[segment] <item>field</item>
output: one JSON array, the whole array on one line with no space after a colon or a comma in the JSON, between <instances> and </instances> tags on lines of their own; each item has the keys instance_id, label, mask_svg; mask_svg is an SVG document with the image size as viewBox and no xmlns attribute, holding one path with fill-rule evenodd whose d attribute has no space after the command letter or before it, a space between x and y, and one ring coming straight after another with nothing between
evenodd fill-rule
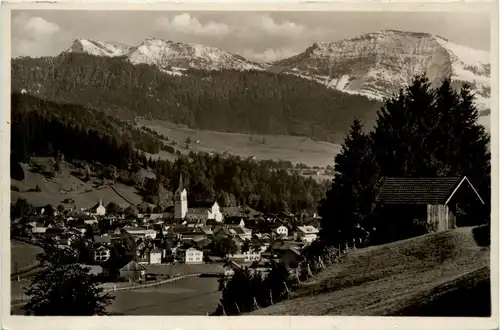
<instances>
[{"instance_id":1,"label":"field","mask_svg":"<svg viewBox=\"0 0 500 330\"><path fill-rule=\"evenodd\" d=\"M225 270L221 264L186 264L178 263L173 265L166 264L158 265L149 265L145 266L148 272L159 274L170 274L174 276L181 274L181 275L198 273L211 272L222 272Z\"/></svg>"},{"instance_id":2,"label":"field","mask_svg":"<svg viewBox=\"0 0 500 330\"><path fill-rule=\"evenodd\" d=\"M124 291L118 291L113 293L115 299L111 306L106 310L110 313L120 315L204 315L212 313L215 309L220 298L221 293L218 289L218 282L216 278L210 277L192 277L161 285L161 286ZM170 265L150 265L146 266L147 272L159 274L170 274L174 276L198 273L222 272L223 268L221 264L176 264L171 267Z\"/></svg>"},{"instance_id":3,"label":"field","mask_svg":"<svg viewBox=\"0 0 500 330\"><path fill-rule=\"evenodd\" d=\"M258 315L338 315L385 316L436 315L446 316L456 314L463 316L487 316L491 313L489 287L489 245L486 241L488 227L472 228L468 227L441 233L426 235L385 245L362 249L348 255L340 264L331 266L308 281L302 283L291 299L252 313ZM458 309L449 307L456 305L466 305ZM473 309L469 306L471 300L475 300Z\"/></svg>"},{"instance_id":4,"label":"field","mask_svg":"<svg viewBox=\"0 0 500 330\"><path fill-rule=\"evenodd\" d=\"M40 247L19 241L15 240L11 240L11 273L15 272L15 269L20 270L23 268L36 264L36 255L41 252L42 249Z\"/></svg>"},{"instance_id":5,"label":"field","mask_svg":"<svg viewBox=\"0 0 500 330\"><path fill-rule=\"evenodd\" d=\"M235 133L230 133L201 130L196 130L178 126L168 122L157 120L139 120L138 124L149 128L168 137L168 138L184 145L187 138L191 139L191 150L198 151L220 153L226 152L233 155L244 157L254 157L258 160L266 160L268 159L290 161L293 163L301 163L311 166L324 166L333 164L334 156L340 151L340 145L319 141L314 141L309 138L294 136L266 135L254 135ZM158 155L172 160L173 155L164 151ZM183 153L190 151L177 145L176 148Z\"/></svg>"},{"instance_id":6,"label":"field","mask_svg":"<svg viewBox=\"0 0 500 330\"><path fill-rule=\"evenodd\" d=\"M114 191L109 185L102 185L96 188L94 184L101 180L96 180L89 182L84 182L70 173L75 169L67 163L65 168L52 179L48 179L42 174L32 172L27 164L23 164L25 176L23 181L11 179L11 185L16 186L20 191L11 190L11 201L14 202L20 197L25 197L29 202L35 206L43 206L50 204L55 207L62 203L63 199L70 198L74 200L76 209L93 207L101 198L106 206L110 201L125 207L129 205L128 201L138 205L143 200L134 187L130 187L120 183L113 184ZM37 187L41 188L41 192L26 191ZM41 163L47 161L43 157L36 160ZM115 192L118 191L120 195Z\"/></svg>"},{"instance_id":7,"label":"field","mask_svg":"<svg viewBox=\"0 0 500 330\"><path fill-rule=\"evenodd\" d=\"M216 309L221 293L218 289L218 283L216 278L191 277L156 287L146 288L127 291L118 291L114 293L115 299L112 304L106 310L113 315L199 315L203 316L212 313Z\"/></svg>"}]
</instances>

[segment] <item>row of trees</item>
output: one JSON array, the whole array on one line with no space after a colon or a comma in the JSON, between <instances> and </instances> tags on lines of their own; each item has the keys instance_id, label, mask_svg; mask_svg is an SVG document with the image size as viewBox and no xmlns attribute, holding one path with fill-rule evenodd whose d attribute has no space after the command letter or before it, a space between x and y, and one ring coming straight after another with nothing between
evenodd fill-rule
<instances>
[{"instance_id":1,"label":"row of trees","mask_svg":"<svg viewBox=\"0 0 500 330\"><path fill-rule=\"evenodd\" d=\"M243 313L247 313L279 302L289 297L296 284L308 279L316 274L328 265L339 262L341 255L339 250L328 246L321 241L315 241L302 250L302 259L298 264L294 265L295 271L293 271L284 264L271 261L269 271L265 274L258 270L253 270L249 268L236 268L232 277L228 280L227 285L222 279L223 289L222 296L214 315L239 315Z\"/></svg>"},{"instance_id":2,"label":"row of trees","mask_svg":"<svg viewBox=\"0 0 500 330\"><path fill-rule=\"evenodd\" d=\"M464 86L457 93L446 79L437 89L432 89L426 76L418 76L410 86L392 98L387 100L379 112L375 129L368 134L363 131L361 121L355 120L342 146L342 151L335 157L335 168L336 174L326 196L320 203L319 212L323 219L322 224L321 238L332 244L357 241L366 244L381 243L417 233L408 228L408 224L400 219L381 218L377 216L379 210L374 202L379 187L377 184L383 176L406 177L467 176L487 203L486 207L475 209L467 205L463 205L474 225L489 220L490 206L490 139L484 128L477 123L478 112L473 103L474 98L468 86ZM383 230L391 227L399 230ZM396 235L389 237L389 231Z\"/></svg>"},{"instance_id":3,"label":"row of trees","mask_svg":"<svg viewBox=\"0 0 500 330\"><path fill-rule=\"evenodd\" d=\"M314 210L318 201L325 195L326 183L318 182L311 178L307 178L295 173L290 173L284 169L274 169L266 162L257 162L243 159L236 156L224 157L193 153L188 157L180 157L173 163L163 160L149 160L148 164L154 169L158 177L156 182L169 191L175 191L179 184L179 178L182 172L185 187L188 191L189 202L217 200L223 206L248 205L264 212L276 212L287 211L296 212L302 210ZM162 190L152 188L151 193L159 192Z\"/></svg>"},{"instance_id":4,"label":"row of trees","mask_svg":"<svg viewBox=\"0 0 500 330\"><path fill-rule=\"evenodd\" d=\"M224 287L222 292L222 296L214 315L239 315L243 313L247 313L259 308L263 308L281 301L286 298L290 290L291 283L290 274L285 265L273 262L269 271L266 275L259 271L253 271L248 268L238 268L234 269L234 274Z\"/></svg>"},{"instance_id":5,"label":"row of trees","mask_svg":"<svg viewBox=\"0 0 500 330\"><path fill-rule=\"evenodd\" d=\"M155 67L144 65L134 65L121 58L98 57L85 54L67 54L56 57L44 58L21 58L12 60L12 90L20 92L23 88L29 93L35 93L45 99L64 103L85 105L111 114L129 118L137 116L162 119L196 128L247 133L303 135L338 142L347 130L354 116L362 116L367 122L374 119L375 110L380 104L363 96L351 95L330 89L321 84L291 75L267 72L228 70L213 71L191 70L184 76L165 75Z\"/></svg>"}]
</instances>

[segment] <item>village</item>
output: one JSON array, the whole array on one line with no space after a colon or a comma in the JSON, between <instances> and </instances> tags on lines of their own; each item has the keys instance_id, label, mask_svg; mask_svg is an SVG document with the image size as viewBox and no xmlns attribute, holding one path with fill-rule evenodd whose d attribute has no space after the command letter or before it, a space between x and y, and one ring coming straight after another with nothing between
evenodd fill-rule
<instances>
[{"instance_id":1,"label":"village","mask_svg":"<svg viewBox=\"0 0 500 330\"><path fill-rule=\"evenodd\" d=\"M89 267L93 274L107 278L112 282L146 283L166 276L170 277L175 274L165 274L165 265L180 264L192 265L219 264L223 267L225 276L231 275L235 267L248 266L265 270L271 260L285 264L289 268L296 268L302 259L301 250L312 243L318 237L320 220L316 214L300 213L264 214L247 206L221 208L216 201L199 203L192 205L188 204L188 191L184 188L181 177L179 186L174 195L174 204L163 213L135 214L128 214L124 211L110 212L106 204L102 199L89 209L71 210L53 210L47 211L42 207L36 208L35 214L14 221L19 229L17 239L40 245L49 240L55 243L60 249L71 248L84 237L90 254L87 258L81 257L82 266ZM120 260L118 279L111 279L108 267L114 245L123 243L124 236L132 237L135 248L135 255ZM203 273L204 268L198 265L197 270ZM214 267L207 267L207 273Z\"/></svg>"}]
</instances>

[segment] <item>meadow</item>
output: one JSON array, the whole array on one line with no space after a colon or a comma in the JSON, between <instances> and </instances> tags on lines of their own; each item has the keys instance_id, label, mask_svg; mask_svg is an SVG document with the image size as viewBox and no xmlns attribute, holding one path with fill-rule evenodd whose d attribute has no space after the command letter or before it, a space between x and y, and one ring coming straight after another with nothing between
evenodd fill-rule
<instances>
[{"instance_id":1,"label":"meadow","mask_svg":"<svg viewBox=\"0 0 500 330\"><path fill-rule=\"evenodd\" d=\"M437 316L486 316L491 312L489 287L490 279L490 249L486 237L489 233L489 227L465 227L446 232L429 234L380 246L374 246L349 253L341 263L330 266L315 276L301 283L290 299L252 313L258 315L310 315L405 316ZM469 307L471 299L476 300L474 308ZM464 305L461 309L449 308L456 305Z\"/></svg>"},{"instance_id":2,"label":"meadow","mask_svg":"<svg viewBox=\"0 0 500 330\"><path fill-rule=\"evenodd\" d=\"M244 158L253 157L257 160L266 160L270 159L288 161L294 164L302 163L311 167L315 166L324 167L328 165L333 165L335 155L340 151L340 145L321 141L316 141L306 137L278 135L261 135L220 132L187 128L164 121L158 120L140 120L136 123L140 126L145 126L168 137L169 141L174 140L177 144L175 148L185 154L191 151L209 152L236 155ZM173 155L163 151L156 156L173 160ZM190 145L190 150L185 149L185 143L188 138L192 141Z\"/></svg>"},{"instance_id":3,"label":"meadow","mask_svg":"<svg viewBox=\"0 0 500 330\"><path fill-rule=\"evenodd\" d=\"M102 184L102 180L97 180L93 179L88 182L84 182L71 173L76 169L71 165L66 162L60 173L58 173L52 178L48 178L41 173L31 172L29 164L22 164L26 178L22 180L11 179L11 201L15 203L19 197L25 197L33 206L43 206L50 204L55 208L66 199L70 199L74 200L74 206L76 209L93 207L101 198L104 205L113 202L123 207L127 207L130 203L134 204L138 204L142 202L142 198L136 189L121 183L110 183ZM47 158L37 158L36 161L42 163L47 161ZM39 192L33 191L37 186L41 189Z\"/></svg>"}]
</instances>

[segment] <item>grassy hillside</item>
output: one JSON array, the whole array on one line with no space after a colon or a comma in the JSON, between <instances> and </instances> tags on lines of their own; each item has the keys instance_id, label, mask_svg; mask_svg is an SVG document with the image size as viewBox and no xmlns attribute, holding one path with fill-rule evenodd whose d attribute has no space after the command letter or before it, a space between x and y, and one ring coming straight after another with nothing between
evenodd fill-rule
<instances>
[{"instance_id":1,"label":"grassy hillside","mask_svg":"<svg viewBox=\"0 0 500 330\"><path fill-rule=\"evenodd\" d=\"M93 207L101 198L106 206L110 201L125 207L129 205L128 200L134 204L138 204L142 202L142 198L138 193L134 187L130 187L120 183L113 184L114 190L107 184L102 185L102 180L92 180L88 182L84 182L71 173L76 170L74 167L66 163L65 167L53 178L49 179L42 174L31 171L31 166L27 164L21 164L24 169L25 177L23 181L11 179L11 188L16 187L19 191L11 190L11 201L14 202L20 197L26 198L29 202L35 206L43 206L49 204L55 207L62 203L65 199L69 198L74 200L76 209ZM47 158L37 158L35 162L40 163L47 162ZM40 188L41 192L31 191L27 191L37 186ZM119 192L126 200L117 194L115 190Z\"/></svg>"},{"instance_id":2,"label":"grassy hillside","mask_svg":"<svg viewBox=\"0 0 500 330\"><path fill-rule=\"evenodd\" d=\"M479 299L474 304L481 308L463 310L463 316L489 315L489 290L485 290L489 282L489 272L490 252L488 238L488 227L473 228L468 227L446 232L426 235L381 246L370 247L350 254L339 264L330 267L302 284L291 299L252 313L259 315L369 315L373 316L396 315L430 315L433 311L442 315L452 314L453 310L446 309L448 302L455 300L455 304L467 301L473 297Z\"/></svg>"},{"instance_id":3,"label":"grassy hillside","mask_svg":"<svg viewBox=\"0 0 500 330\"><path fill-rule=\"evenodd\" d=\"M17 266L17 271L21 270L26 267L34 265L37 261L35 256L43 250L40 247L30 244L15 240L11 240L11 273L15 272Z\"/></svg>"},{"instance_id":4,"label":"grassy hillside","mask_svg":"<svg viewBox=\"0 0 500 330\"><path fill-rule=\"evenodd\" d=\"M243 157L256 157L257 160L268 159L290 161L293 163L302 163L311 166L321 166L332 165L336 154L340 151L340 145L321 141L315 141L307 137L276 135L252 135L248 134L220 132L205 130L197 130L179 126L165 121L157 120L138 120L139 126L145 126L183 145L187 138L191 138L190 150L195 151L222 153L227 152L227 153ZM163 151L157 156L168 159L174 157L171 153ZM177 144L176 148L182 152L187 150Z\"/></svg>"}]
</instances>

